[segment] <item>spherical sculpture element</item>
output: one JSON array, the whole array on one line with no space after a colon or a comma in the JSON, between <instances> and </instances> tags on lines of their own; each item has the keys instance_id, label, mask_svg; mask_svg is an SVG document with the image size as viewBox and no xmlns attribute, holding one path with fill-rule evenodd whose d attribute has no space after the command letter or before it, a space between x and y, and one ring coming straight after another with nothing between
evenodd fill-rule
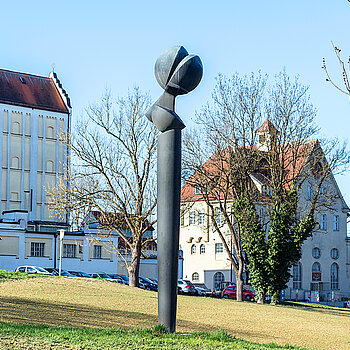
<instances>
[{"instance_id":1,"label":"spherical sculpture element","mask_svg":"<svg viewBox=\"0 0 350 350\"><path fill-rule=\"evenodd\" d=\"M203 65L198 55L189 55L186 49L182 46L175 46L163 52L156 61L155 68L155 75L158 82L163 89L174 96L185 94L196 88L201 80L203 73Z\"/></svg>"},{"instance_id":2,"label":"spherical sculpture element","mask_svg":"<svg viewBox=\"0 0 350 350\"><path fill-rule=\"evenodd\" d=\"M155 66L155 75L158 82L165 91L162 95L146 114L147 118L154 123L161 132L174 129L181 129L186 126L175 112L175 96L186 94L196 88L202 79L203 71L203 65L198 55L189 55L186 49L182 46L175 46L164 51L157 60Z\"/></svg>"}]
</instances>

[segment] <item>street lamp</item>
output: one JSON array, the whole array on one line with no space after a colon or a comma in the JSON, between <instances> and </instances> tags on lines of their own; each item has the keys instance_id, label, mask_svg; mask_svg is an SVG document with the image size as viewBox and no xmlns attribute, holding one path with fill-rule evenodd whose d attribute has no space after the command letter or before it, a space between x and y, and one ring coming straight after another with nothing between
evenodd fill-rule
<instances>
[{"instance_id":1,"label":"street lamp","mask_svg":"<svg viewBox=\"0 0 350 350\"><path fill-rule=\"evenodd\" d=\"M186 49L180 45L166 50L160 55L155 64L155 76L160 86L164 89L163 93L146 114L147 118L153 123L161 133L158 139L157 172L157 228L158 270L158 323L164 325L169 332L175 332L176 321L178 265L179 243L181 175L181 130L186 126L175 112L175 96L186 94L196 88L202 78L203 68L200 58L196 55L189 55Z\"/></svg>"}]
</instances>

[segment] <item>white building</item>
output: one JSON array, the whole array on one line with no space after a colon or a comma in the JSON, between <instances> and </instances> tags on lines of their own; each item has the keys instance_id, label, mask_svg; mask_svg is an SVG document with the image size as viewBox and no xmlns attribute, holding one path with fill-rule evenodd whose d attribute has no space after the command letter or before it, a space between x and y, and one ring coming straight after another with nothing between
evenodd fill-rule
<instances>
[{"instance_id":1,"label":"white building","mask_svg":"<svg viewBox=\"0 0 350 350\"><path fill-rule=\"evenodd\" d=\"M128 274L123 258L130 259L128 255L123 257L116 249L119 245L119 237L116 231L108 232L99 229L96 219L83 227L81 231L69 232L69 224L40 221L28 221L28 211L4 211L2 220L0 224L0 270L15 270L18 266L31 265L47 268L58 268L60 260L60 242L58 230L64 230L65 234L62 244L62 269L66 270L81 271L88 273L95 273L102 272L109 273ZM141 259L140 276L157 278L157 269L156 250L145 259ZM152 234L151 230L148 234Z\"/></svg>"},{"instance_id":2,"label":"white building","mask_svg":"<svg viewBox=\"0 0 350 350\"><path fill-rule=\"evenodd\" d=\"M29 214L29 220L55 221L48 209L48 197L46 189L55 184L59 175L63 173L67 162L67 147L58 141L60 133L68 135L71 115L71 107L70 100L57 77L56 73L51 73L49 77L45 77L10 71L0 69L0 143L2 147L0 154L0 166L2 170L2 185L0 186L1 212L5 210L27 210Z\"/></svg>"},{"instance_id":3,"label":"white building","mask_svg":"<svg viewBox=\"0 0 350 350\"><path fill-rule=\"evenodd\" d=\"M293 277L289 282L285 294L286 298L304 300L311 291L318 291L321 300L340 300L346 297L350 297L350 240L347 236L347 220L349 209L344 200L333 176L329 176L322 186L321 191L326 196L328 192L333 194L332 208L320 206L315 217L319 224L312 236L305 241L302 247L302 260L291 270ZM210 222L208 209L200 194L196 193L196 189L188 184L183 187L186 198L190 198L191 206L183 199L184 207L188 207L182 219L180 234L180 244L184 259L183 266L183 278L199 284L204 284L212 290L221 281L235 281L235 275L220 238ZM301 210L309 205L313 195L316 173L304 181L299 193L300 197L299 206ZM252 182L261 194L268 196L269 192L266 188L262 177L251 175ZM258 214L262 218L267 215L263 203L257 203ZM260 140L268 140L268 135L264 135ZM318 148L318 143L314 140L313 145ZM222 220L219 213L216 220ZM263 149L263 145L257 145L259 149Z\"/></svg>"}]
</instances>

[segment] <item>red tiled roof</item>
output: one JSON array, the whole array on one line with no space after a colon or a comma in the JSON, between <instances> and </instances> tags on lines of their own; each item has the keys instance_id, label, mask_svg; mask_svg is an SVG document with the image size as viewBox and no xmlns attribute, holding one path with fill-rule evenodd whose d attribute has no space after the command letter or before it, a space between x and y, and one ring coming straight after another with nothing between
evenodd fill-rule
<instances>
[{"instance_id":1,"label":"red tiled roof","mask_svg":"<svg viewBox=\"0 0 350 350\"><path fill-rule=\"evenodd\" d=\"M267 119L256 131L257 133L262 132L276 132L277 130L275 126L274 126L272 122Z\"/></svg>"},{"instance_id":2,"label":"red tiled roof","mask_svg":"<svg viewBox=\"0 0 350 350\"><path fill-rule=\"evenodd\" d=\"M64 113L69 113L69 112L56 87L51 78L16 72L0 69L0 103L15 105L32 108Z\"/></svg>"},{"instance_id":3,"label":"red tiled roof","mask_svg":"<svg viewBox=\"0 0 350 350\"><path fill-rule=\"evenodd\" d=\"M282 147L280 157L284 164L283 169L286 173L284 180L284 185L287 190L290 188L294 180L300 176L303 169L307 163L309 157L318 145L319 145L318 140L310 140L298 145L291 142ZM196 195L194 192L194 188L193 184L198 175L195 172L181 190L181 197L182 201L200 201L204 199L201 194ZM213 171L214 176L216 171L220 172L214 164L215 156L214 154L204 163L203 168L208 172ZM273 124L271 123L272 127L274 128ZM268 123L265 122L263 125Z\"/></svg>"}]
</instances>

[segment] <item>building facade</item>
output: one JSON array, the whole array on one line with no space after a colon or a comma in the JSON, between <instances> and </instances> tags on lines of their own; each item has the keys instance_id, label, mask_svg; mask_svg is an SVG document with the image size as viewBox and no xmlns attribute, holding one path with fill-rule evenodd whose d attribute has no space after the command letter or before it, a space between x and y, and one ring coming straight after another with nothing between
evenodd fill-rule
<instances>
[{"instance_id":1,"label":"building facade","mask_svg":"<svg viewBox=\"0 0 350 350\"><path fill-rule=\"evenodd\" d=\"M45 268L58 268L60 261L60 238L59 230L64 230L65 234L62 243L62 269L66 270L81 271L88 273L97 273L101 272L108 273L128 274L124 259L130 259L128 255L122 256L116 248L120 239L116 231L107 232L98 228L94 222L83 227L78 231L69 231L69 225L65 223L59 223L47 221L28 221L28 211L12 210L3 212L3 218L0 224L0 270L15 270L18 266L29 265L39 266ZM147 259L141 259L140 276L157 279L157 266L156 251L149 254Z\"/></svg>"},{"instance_id":2,"label":"building facade","mask_svg":"<svg viewBox=\"0 0 350 350\"><path fill-rule=\"evenodd\" d=\"M350 297L350 240L347 234L347 220L349 209L332 174L324 181L320 190L321 194L320 204L317 208L316 215L317 226L311 237L306 240L302 246L302 258L292 269L292 277L285 292L286 298L290 299L307 300L313 292L317 292L318 300L339 300ZM196 283L204 284L211 289L216 288L222 280L235 282L235 274L222 242L211 221L209 209L199 193L195 193L197 189L187 184L182 188L187 197L183 201L184 212L182 219L180 233L180 244L183 255L183 278ZM317 173L307 172L313 174L305 179L300 187L299 194L299 213L307 209L311 203L317 182ZM251 174L252 182L261 195L268 197L270 192L263 177L258 174ZM268 211L264 202L256 202L257 212L268 235ZM215 220L220 225L224 225L222 215L219 210ZM327 196L332 198L331 205L322 204L322 200L326 201ZM230 235L226 229L226 240L230 246ZM245 284L249 282L245 271L243 277ZM257 144L258 149L263 149L263 145ZM312 142L317 150L318 142ZM190 197L190 204L185 200ZM266 140L268 136L261 139Z\"/></svg>"},{"instance_id":3,"label":"building facade","mask_svg":"<svg viewBox=\"0 0 350 350\"><path fill-rule=\"evenodd\" d=\"M71 108L70 100L56 74L52 72L49 77L45 77L4 70L0 70L0 143L2 147L0 154L0 166L2 170L2 185L0 186L1 212L11 210L26 210L29 214L29 220L56 221L48 208L48 189L56 183L58 176L62 175L67 164L67 146L59 141L61 135L68 135L70 130Z\"/></svg>"}]
</instances>

